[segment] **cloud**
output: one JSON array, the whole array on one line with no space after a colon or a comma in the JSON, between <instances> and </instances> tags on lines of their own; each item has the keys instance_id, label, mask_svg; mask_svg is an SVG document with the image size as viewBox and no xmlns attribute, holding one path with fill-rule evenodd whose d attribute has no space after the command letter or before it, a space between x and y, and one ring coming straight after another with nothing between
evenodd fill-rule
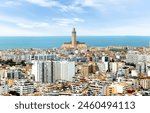
<instances>
[{"instance_id":1,"label":"cloud","mask_svg":"<svg viewBox=\"0 0 150 113\"><path fill-rule=\"evenodd\" d=\"M60 2L60 0L25 0L26 2L37 5L43 7L50 8L54 7L58 8L61 12L79 12L77 13L82 12L83 12L83 10L80 3L75 0L71 1L69 4L65 4L65 2L63 3L64 2Z\"/></svg>"},{"instance_id":2,"label":"cloud","mask_svg":"<svg viewBox=\"0 0 150 113\"><path fill-rule=\"evenodd\" d=\"M124 5L122 4L127 5L131 3L135 3L140 0L84 0L82 3L84 4L82 5L94 7L97 6L105 6L109 5L116 6L122 5Z\"/></svg>"},{"instance_id":3,"label":"cloud","mask_svg":"<svg viewBox=\"0 0 150 113\"><path fill-rule=\"evenodd\" d=\"M138 4L143 0L0 0L0 12L2 12L0 15L0 26L2 30L0 33L2 34L6 33L6 35L9 33L13 34L13 30L15 35L16 34L20 32L25 33L24 36L28 33L32 35L35 34L40 35L41 31L44 34L62 35L66 35L70 33L70 27L75 26L79 28L78 30L83 36L84 34L91 35L141 35L148 35L150 30L150 25L146 25L150 22L150 16L148 12L149 7L145 4L148 2L143 1L143 4ZM9 7L6 6L14 6L19 5L24 6L16 8ZM28 11L31 9L35 9L30 12ZM100 15L103 13L109 15ZM2 24L5 30L2 29ZM35 5L39 6L41 7L35 7ZM48 19L52 17L54 19ZM142 23L144 25L138 25ZM8 33L6 32L8 28ZM144 19L147 18L147 20ZM83 20L86 19L86 23L85 20ZM44 6L44 11L43 9ZM14 26L14 31L13 29Z\"/></svg>"},{"instance_id":4,"label":"cloud","mask_svg":"<svg viewBox=\"0 0 150 113\"><path fill-rule=\"evenodd\" d=\"M6 26L1 25L0 28L1 29L0 32L0 36L41 36L45 35L42 33L29 30L28 30L17 28L12 27L8 26L4 25Z\"/></svg>"},{"instance_id":5,"label":"cloud","mask_svg":"<svg viewBox=\"0 0 150 113\"><path fill-rule=\"evenodd\" d=\"M76 0L84 10L84 7L86 7L94 9L101 12L102 13L111 13L112 11L121 12L125 12L123 11L128 10L128 7L132 7L132 6L137 4L141 2L143 0Z\"/></svg>"},{"instance_id":6,"label":"cloud","mask_svg":"<svg viewBox=\"0 0 150 113\"><path fill-rule=\"evenodd\" d=\"M37 21L33 21L26 19L18 17L14 17L4 16L1 15L0 17L0 21L9 23L10 24L15 24L13 25L17 26L21 28L28 29L40 28L45 29L51 26L49 24L48 22L40 21L35 22Z\"/></svg>"},{"instance_id":7,"label":"cloud","mask_svg":"<svg viewBox=\"0 0 150 113\"><path fill-rule=\"evenodd\" d=\"M43 29L50 27L49 23L43 22L34 23L36 22L32 23L34 22L29 22L27 23L19 23L15 24L22 28L30 29L39 28L45 28Z\"/></svg>"},{"instance_id":8,"label":"cloud","mask_svg":"<svg viewBox=\"0 0 150 113\"><path fill-rule=\"evenodd\" d=\"M0 0L1 4L0 2L0 7L14 7L18 6L22 4L20 0L2 0L1 2Z\"/></svg>"},{"instance_id":9,"label":"cloud","mask_svg":"<svg viewBox=\"0 0 150 113\"><path fill-rule=\"evenodd\" d=\"M70 18L72 19L64 18L53 18L52 21L55 21L53 22L60 26L74 26L78 24L78 23L82 23L85 21L83 19L77 18Z\"/></svg>"},{"instance_id":10,"label":"cloud","mask_svg":"<svg viewBox=\"0 0 150 113\"><path fill-rule=\"evenodd\" d=\"M29 3L30 3L44 7L48 7L59 6L60 5L58 1L56 0L24 0Z\"/></svg>"}]
</instances>

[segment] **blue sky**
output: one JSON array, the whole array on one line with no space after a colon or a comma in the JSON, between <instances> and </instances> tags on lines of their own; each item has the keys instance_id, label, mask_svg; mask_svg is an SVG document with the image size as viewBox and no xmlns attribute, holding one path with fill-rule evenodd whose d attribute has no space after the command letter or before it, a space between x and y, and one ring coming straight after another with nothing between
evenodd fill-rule
<instances>
[{"instance_id":1,"label":"blue sky","mask_svg":"<svg viewBox=\"0 0 150 113\"><path fill-rule=\"evenodd\" d=\"M76 27L78 35L135 35L139 35L150 36L150 12L149 14L150 9L149 4L150 6L150 0L0 0L0 36L54 36L52 35L59 36L65 35L69 36L73 27Z\"/></svg>"}]
</instances>

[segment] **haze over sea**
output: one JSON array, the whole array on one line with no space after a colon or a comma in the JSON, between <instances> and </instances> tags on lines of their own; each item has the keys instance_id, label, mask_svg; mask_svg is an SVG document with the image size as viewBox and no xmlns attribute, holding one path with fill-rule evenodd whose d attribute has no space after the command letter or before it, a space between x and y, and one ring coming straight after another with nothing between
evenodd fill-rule
<instances>
[{"instance_id":1,"label":"haze over sea","mask_svg":"<svg viewBox=\"0 0 150 113\"><path fill-rule=\"evenodd\" d=\"M68 42L71 41L71 37L69 36L38 36L40 37L33 36L35 37L31 36L26 37L20 36L16 36L8 37L4 36L3 38L1 35L0 40L0 50L10 49L21 48L38 48L42 49L53 48L57 48L61 46L64 42ZM77 41L84 42L88 45L92 47L99 47L116 46L128 46L141 47L145 47L149 46L150 36L78 36L77 39Z\"/></svg>"}]
</instances>

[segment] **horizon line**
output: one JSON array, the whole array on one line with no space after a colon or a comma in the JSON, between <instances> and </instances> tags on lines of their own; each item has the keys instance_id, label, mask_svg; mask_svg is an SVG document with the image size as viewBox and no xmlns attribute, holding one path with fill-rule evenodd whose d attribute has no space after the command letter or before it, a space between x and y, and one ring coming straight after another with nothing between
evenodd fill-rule
<instances>
[{"instance_id":1,"label":"horizon line","mask_svg":"<svg viewBox=\"0 0 150 113\"><path fill-rule=\"evenodd\" d=\"M4 35L0 36L1 37L53 37L51 36L58 37L72 37L69 35L60 35L62 36L58 35L25 35L27 36L19 35L10 36L8 35L9 36ZM96 37L94 36L98 36L102 37L100 36L106 37L110 36L113 37L117 36L118 37L126 37L130 36L135 37L135 36L137 37L141 37L141 36L145 37L149 37L150 35L78 35L77 37L86 37L87 36L87 37L91 36Z\"/></svg>"}]
</instances>

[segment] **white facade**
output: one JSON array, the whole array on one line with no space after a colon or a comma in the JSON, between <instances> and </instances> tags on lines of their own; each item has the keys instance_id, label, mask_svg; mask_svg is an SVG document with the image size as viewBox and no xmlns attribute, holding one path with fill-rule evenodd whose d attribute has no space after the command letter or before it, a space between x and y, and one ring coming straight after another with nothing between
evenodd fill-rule
<instances>
[{"instance_id":1,"label":"white facade","mask_svg":"<svg viewBox=\"0 0 150 113\"><path fill-rule=\"evenodd\" d=\"M72 81L72 77L75 76L75 62L61 61L34 61L33 63L32 70L32 74L35 75L35 81L39 81L41 83L52 83L56 81L57 80L61 80Z\"/></svg>"},{"instance_id":2,"label":"white facade","mask_svg":"<svg viewBox=\"0 0 150 113\"><path fill-rule=\"evenodd\" d=\"M0 69L0 79L6 78L5 77L5 70L4 69Z\"/></svg>"},{"instance_id":3,"label":"white facade","mask_svg":"<svg viewBox=\"0 0 150 113\"><path fill-rule=\"evenodd\" d=\"M150 70L147 71L149 72L147 72L149 77L150 77Z\"/></svg>"},{"instance_id":4,"label":"white facade","mask_svg":"<svg viewBox=\"0 0 150 113\"><path fill-rule=\"evenodd\" d=\"M60 80L72 81L72 77L75 76L75 62L61 61L63 62L57 61L55 62L54 63L54 74L55 80L61 79Z\"/></svg>"},{"instance_id":5,"label":"white facade","mask_svg":"<svg viewBox=\"0 0 150 113\"><path fill-rule=\"evenodd\" d=\"M141 54L140 52L136 51L129 51L127 54L126 58L126 62L129 63L135 63L135 64L139 62L149 62L150 60L150 54L145 54L147 53Z\"/></svg>"},{"instance_id":6,"label":"white facade","mask_svg":"<svg viewBox=\"0 0 150 113\"><path fill-rule=\"evenodd\" d=\"M107 56L103 56L102 58L102 62L109 62L109 57Z\"/></svg>"},{"instance_id":7,"label":"white facade","mask_svg":"<svg viewBox=\"0 0 150 113\"><path fill-rule=\"evenodd\" d=\"M134 77L138 77L138 74L137 70L131 70L131 76Z\"/></svg>"},{"instance_id":8,"label":"white facade","mask_svg":"<svg viewBox=\"0 0 150 113\"><path fill-rule=\"evenodd\" d=\"M8 86L6 85L1 85L0 88L0 95L3 94L7 94L8 92Z\"/></svg>"},{"instance_id":9,"label":"white facade","mask_svg":"<svg viewBox=\"0 0 150 113\"><path fill-rule=\"evenodd\" d=\"M122 85L117 84L116 87L116 92L119 93L123 93L124 91L124 86Z\"/></svg>"},{"instance_id":10,"label":"white facade","mask_svg":"<svg viewBox=\"0 0 150 113\"><path fill-rule=\"evenodd\" d=\"M35 77L35 81L42 83L49 83L53 82L53 78L52 67L53 65L51 61L33 61L32 64L33 62L32 69L32 73Z\"/></svg>"},{"instance_id":11,"label":"white facade","mask_svg":"<svg viewBox=\"0 0 150 113\"><path fill-rule=\"evenodd\" d=\"M62 78L61 73L62 70L61 63L60 61L55 61L53 65L54 65L53 72L54 72L54 76L52 77L54 77L54 81L58 80Z\"/></svg>"},{"instance_id":12,"label":"white facade","mask_svg":"<svg viewBox=\"0 0 150 113\"><path fill-rule=\"evenodd\" d=\"M102 63L97 63L98 67L100 71L104 72L108 71L109 67L109 63L107 62L100 62Z\"/></svg>"},{"instance_id":13,"label":"white facade","mask_svg":"<svg viewBox=\"0 0 150 113\"><path fill-rule=\"evenodd\" d=\"M118 63L117 62L113 62L112 65L112 72L115 73L118 71Z\"/></svg>"},{"instance_id":14,"label":"white facade","mask_svg":"<svg viewBox=\"0 0 150 113\"><path fill-rule=\"evenodd\" d=\"M121 93L125 92L124 91L124 86L119 84L112 84L111 87L114 87L116 92L116 94Z\"/></svg>"},{"instance_id":15,"label":"white facade","mask_svg":"<svg viewBox=\"0 0 150 113\"><path fill-rule=\"evenodd\" d=\"M128 63L137 63L138 61L138 56L139 52L135 51L129 51L126 57L127 58L126 61Z\"/></svg>"},{"instance_id":16,"label":"white facade","mask_svg":"<svg viewBox=\"0 0 150 113\"><path fill-rule=\"evenodd\" d=\"M21 95L30 94L34 92L34 87L33 83L30 82L25 79L20 79L22 80L18 81L16 87L15 85L15 90Z\"/></svg>"}]
</instances>

